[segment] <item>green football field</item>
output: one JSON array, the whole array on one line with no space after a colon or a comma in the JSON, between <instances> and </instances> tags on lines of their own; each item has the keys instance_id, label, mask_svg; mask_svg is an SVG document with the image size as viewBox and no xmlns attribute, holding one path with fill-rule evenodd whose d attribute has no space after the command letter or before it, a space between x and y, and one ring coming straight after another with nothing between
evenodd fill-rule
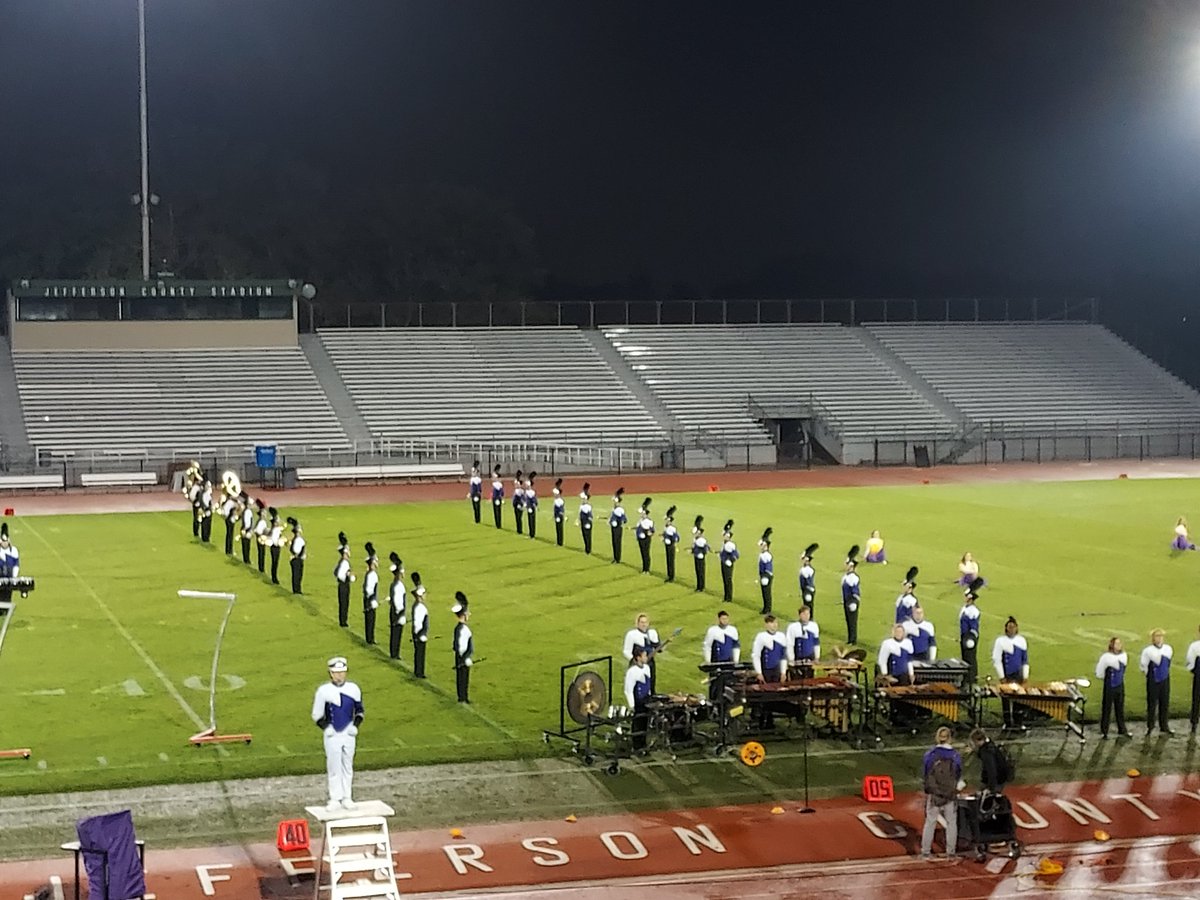
<instances>
[{"instance_id":1,"label":"green football field","mask_svg":"<svg viewBox=\"0 0 1200 900\"><path fill-rule=\"evenodd\" d=\"M595 553L583 555L571 498L567 548L554 547L548 504L543 504L537 541L513 534L507 506L504 531L472 523L467 502L298 509L310 545L304 597L295 597L222 553L223 524L216 524L211 548L193 541L186 512L17 519L11 523L25 574L37 577L38 589L17 609L0 658L0 748L31 747L32 759L0 761L0 795L324 771L321 737L308 716L329 656L345 655L364 694L367 717L358 745L358 768L561 753L564 745L545 746L541 733L558 722L559 666L576 660L613 653L619 693L621 639L638 611L648 611L661 632L684 629L659 663L659 690L701 692L700 640L721 604L718 561L709 559L709 592L695 594L690 556L680 553L678 584L664 584L661 542L655 545L653 575L640 574L632 531L626 534L624 565L611 565L604 499L598 503ZM838 586L846 550L878 527L887 539L889 567L864 565L860 637L872 656L891 625L898 586L908 565L920 566L918 595L942 638L942 656L957 655L958 557L974 551L990 584L982 596L984 632L979 669L990 672L990 645L1011 613L1029 640L1033 681L1089 675L1110 634L1125 637L1133 665L1151 627L1164 626L1176 650L1175 715L1185 712L1190 681L1182 674L1183 654L1200 621L1193 590L1200 554L1170 554L1174 519L1195 510L1198 485L1190 480L1106 481L654 495L655 520L674 502L685 539L694 515L704 514L710 537L731 517L742 553L731 612L747 649L758 627L757 540L765 526L774 527L775 611L787 620L797 607L797 557L806 544L819 541L817 615L826 649L845 639ZM356 573L363 574L363 543L371 539L383 561L380 588L387 587L386 555L394 549L424 580L432 618L427 683L410 677L411 645L405 633L402 664L386 659L386 615L381 615L376 648L363 644L359 582L352 597L350 630L337 627L333 575L339 529L350 536ZM179 588L236 592L238 599L223 648L216 701L221 732L253 732L253 743L193 749L186 739L208 723L208 675L223 603L177 598ZM469 708L454 703L450 608L455 589L469 595L477 656ZM1144 691L1135 673L1128 696L1130 717L1138 718ZM1089 714L1098 714L1099 689L1091 687Z\"/></svg>"}]
</instances>

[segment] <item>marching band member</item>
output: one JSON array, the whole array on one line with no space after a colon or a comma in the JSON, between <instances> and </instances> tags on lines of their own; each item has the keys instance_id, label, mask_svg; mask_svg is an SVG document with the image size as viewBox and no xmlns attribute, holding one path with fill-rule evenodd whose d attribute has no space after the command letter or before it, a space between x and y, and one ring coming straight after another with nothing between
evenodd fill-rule
<instances>
[{"instance_id":1,"label":"marching band member","mask_svg":"<svg viewBox=\"0 0 1200 900\"><path fill-rule=\"evenodd\" d=\"M641 751L645 748L649 717L647 710L647 701L653 693L652 680L645 649L639 646L635 650L628 666L624 681L624 687L626 703L634 711L631 726L631 743L633 751Z\"/></svg>"},{"instance_id":2,"label":"marching band member","mask_svg":"<svg viewBox=\"0 0 1200 900\"><path fill-rule=\"evenodd\" d=\"M226 555L233 555L234 534L236 530L239 516L238 500L236 495L225 491L220 509L220 513L226 528L224 550Z\"/></svg>"},{"instance_id":3,"label":"marching band member","mask_svg":"<svg viewBox=\"0 0 1200 900\"><path fill-rule=\"evenodd\" d=\"M500 473L501 466L498 464L494 466L492 473L491 496L495 527L499 530L502 526L502 508L504 500L504 488Z\"/></svg>"},{"instance_id":4,"label":"marching band member","mask_svg":"<svg viewBox=\"0 0 1200 900\"><path fill-rule=\"evenodd\" d=\"M578 519L581 531L585 554L590 555L592 550L592 534L594 513L590 500L590 483L585 482L580 495L581 503L579 509Z\"/></svg>"},{"instance_id":5,"label":"marching band member","mask_svg":"<svg viewBox=\"0 0 1200 900\"><path fill-rule=\"evenodd\" d=\"M976 582L980 589L986 585L986 581L979 576L979 565L970 552L965 552L958 566L960 575L957 583L965 589L970 587Z\"/></svg>"},{"instance_id":6,"label":"marching band member","mask_svg":"<svg viewBox=\"0 0 1200 900\"><path fill-rule=\"evenodd\" d=\"M534 482L537 473L531 470L524 481L524 500L529 537L534 540L536 536L536 517L538 502Z\"/></svg>"},{"instance_id":7,"label":"marching band member","mask_svg":"<svg viewBox=\"0 0 1200 900\"><path fill-rule=\"evenodd\" d=\"M935 662L937 657L937 646L934 625L925 620L923 608L919 604L913 608L913 616L903 623L906 635L912 644L914 661L929 662Z\"/></svg>"},{"instance_id":8,"label":"marching band member","mask_svg":"<svg viewBox=\"0 0 1200 900\"><path fill-rule=\"evenodd\" d=\"M284 539L283 534L283 526L276 508L270 506L269 510L271 527L267 537L267 544L269 548L271 563L271 577L272 583L278 585L278 567Z\"/></svg>"},{"instance_id":9,"label":"marching band member","mask_svg":"<svg viewBox=\"0 0 1200 900\"><path fill-rule=\"evenodd\" d=\"M960 651L962 659L968 666L967 685L974 685L978 676L977 662L978 644L980 636L980 622L981 614L976 604L977 596L973 591L968 591L965 596L963 606L960 611L959 619L960 631Z\"/></svg>"},{"instance_id":10,"label":"marching band member","mask_svg":"<svg viewBox=\"0 0 1200 900\"><path fill-rule=\"evenodd\" d=\"M554 498L553 503L553 517L555 526L556 538L556 545L561 547L564 543L565 501L562 495L562 488L563 480L561 477L556 479L552 493Z\"/></svg>"},{"instance_id":11,"label":"marching band member","mask_svg":"<svg viewBox=\"0 0 1200 900\"><path fill-rule=\"evenodd\" d=\"M1186 518L1180 517L1175 528L1175 536L1171 546L1173 550L1180 551L1195 550L1198 548L1190 540Z\"/></svg>"},{"instance_id":12,"label":"marching band member","mask_svg":"<svg viewBox=\"0 0 1200 900\"><path fill-rule=\"evenodd\" d=\"M1005 634L998 637L994 643L992 656L995 669L1002 682L1021 684L1029 678L1028 646L1025 638L1019 634L1019 627L1016 619L1010 615L1005 624ZM1025 730L1022 721L1022 710L1007 699L1003 699L1002 705L1005 728Z\"/></svg>"},{"instance_id":13,"label":"marching band member","mask_svg":"<svg viewBox=\"0 0 1200 900\"><path fill-rule=\"evenodd\" d=\"M362 590L363 597L364 635L366 644L375 645L375 635L376 613L378 606L378 558L369 550L365 561L367 569Z\"/></svg>"},{"instance_id":14,"label":"marching band member","mask_svg":"<svg viewBox=\"0 0 1200 900\"><path fill-rule=\"evenodd\" d=\"M252 502L246 492L241 492L239 499L241 511L240 518L240 526L241 546L243 562L248 565L251 563L250 551L254 526L254 512Z\"/></svg>"},{"instance_id":15,"label":"marching band member","mask_svg":"<svg viewBox=\"0 0 1200 900\"><path fill-rule=\"evenodd\" d=\"M778 632L778 621L773 615L764 616L764 630L757 633L752 646L752 661L757 681L761 683L778 683L784 681L788 663L786 637ZM758 725L763 728L773 728L773 715L769 704L764 703L760 709Z\"/></svg>"},{"instance_id":16,"label":"marching band member","mask_svg":"<svg viewBox=\"0 0 1200 900\"><path fill-rule=\"evenodd\" d=\"M639 518L635 527L635 536L639 546L642 564L641 573L650 573L650 552L652 539L655 531L649 508L652 499L647 496L639 510Z\"/></svg>"},{"instance_id":17,"label":"marching band member","mask_svg":"<svg viewBox=\"0 0 1200 900\"><path fill-rule=\"evenodd\" d=\"M266 574L265 565L267 544L270 527L269 522L269 515L265 502L260 499L255 501L258 507L258 514L253 531L257 546L257 566L260 574Z\"/></svg>"},{"instance_id":18,"label":"marching band member","mask_svg":"<svg viewBox=\"0 0 1200 900\"><path fill-rule=\"evenodd\" d=\"M15 579L19 577L20 566L19 551L11 541L7 522L0 522L0 578L6 578ZM11 603L13 588L3 586L0 590L0 603ZM0 608L0 616L7 615L7 608Z\"/></svg>"},{"instance_id":19,"label":"marching band member","mask_svg":"<svg viewBox=\"0 0 1200 900\"><path fill-rule=\"evenodd\" d=\"M758 560L758 573L763 606L761 614L766 615L772 613L772 585L774 576L773 565L773 556L770 552L772 528L768 527L764 532L759 542L760 553Z\"/></svg>"},{"instance_id":20,"label":"marching band member","mask_svg":"<svg viewBox=\"0 0 1200 900\"><path fill-rule=\"evenodd\" d=\"M422 583L420 574L414 570L412 577L414 599L411 612L412 620L411 636L413 644L413 670L415 678L426 679L425 671L426 649L428 638L429 620L428 609L425 603L426 590Z\"/></svg>"},{"instance_id":21,"label":"marching band member","mask_svg":"<svg viewBox=\"0 0 1200 900\"><path fill-rule=\"evenodd\" d=\"M400 660L400 647L404 626L407 622L406 613L406 589L403 581L404 571L402 560L393 550L389 555L390 564L389 569L393 576L393 580L389 588L389 658Z\"/></svg>"},{"instance_id":22,"label":"marching band member","mask_svg":"<svg viewBox=\"0 0 1200 900\"><path fill-rule=\"evenodd\" d=\"M623 501L624 487L617 490L613 498L613 506L608 523L610 528L612 545L613 563L620 563L622 555L622 543L623 533L627 520L626 514L623 508Z\"/></svg>"},{"instance_id":23,"label":"marching band member","mask_svg":"<svg viewBox=\"0 0 1200 900\"><path fill-rule=\"evenodd\" d=\"M1164 643L1165 633L1163 629L1157 628L1151 632L1151 643L1142 652L1140 660L1140 669L1146 676L1147 720L1147 737L1153 733L1156 717L1161 734L1166 735L1173 735L1169 722L1170 668L1173 655L1173 650L1170 645Z\"/></svg>"},{"instance_id":24,"label":"marching band member","mask_svg":"<svg viewBox=\"0 0 1200 900\"><path fill-rule=\"evenodd\" d=\"M874 563L887 565L887 561L883 538L881 536L879 530L873 530L870 535L866 543L866 552L865 561L869 563Z\"/></svg>"},{"instance_id":25,"label":"marching band member","mask_svg":"<svg viewBox=\"0 0 1200 900\"><path fill-rule=\"evenodd\" d=\"M475 524L480 524L481 516L482 482L482 478L479 460L475 460L470 471L468 500L471 502L474 520Z\"/></svg>"},{"instance_id":26,"label":"marching band member","mask_svg":"<svg viewBox=\"0 0 1200 900\"><path fill-rule=\"evenodd\" d=\"M1191 642L1186 651L1185 663L1187 670L1193 674L1192 691L1192 698L1189 717L1191 734L1196 734L1197 726L1200 721L1200 663L1200 639Z\"/></svg>"},{"instance_id":27,"label":"marching band member","mask_svg":"<svg viewBox=\"0 0 1200 900\"><path fill-rule=\"evenodd\" d=\"M895 624L902 624L912 617L912 611L919 602L915 594L916 580L919 570L917 566L910 567L902 584L902 592L897 598L895 605Z\"/></svg>"},{"instance_id":28,"label":"marching band member","mask_svg":"<svg viewBox=\"0 0 1200 900\"><path fill-rule=\"evenodd\" d=\"M798 575L800 596L803 604L807 605L812 609L815 617L815 595L816 591L815 578L815 571L812 565L812 561L815 553L819 548L819 544L814 543L807 546L801 557L801 565Z\"/></svg>"},{"instance_id":29,"label":"marching band member","mask_svg":"<svg viewBox=\"0 0 1200 900\"><path fill-rule=\"evenodd\" d=\"M203 481L198 463L193 462L185 474L185 485L184 492L192 509L192 533L194 538L199 538L202 513L200 498L203 488Z\"/></svg>"},{"instance_id":30,"label":"marching band member","mask_svg":"<svg viewBox=\"0 0 1200 900\"><path fill-rule=\"evenodd\" d=\"M860 578L856 571L857 563L858 545L853 545L848 553L846 563L846 570L841 581L841 586L844 616L847 628L847 640L849 644L857 644L857 629L861 597Z\"/></svg>"},{"instance_id":31,"label":"marching band member","mask_svg":"<svg viewBox=\"0 0 1200 900\"><path fill-rule=\"evenodd\" d=\"M907 637L904 626L896 623L893 627L891 636L881 643L877 661L878 675L894 684L909 685L914 683L915 678L912 660L913 648L911 640Z\"/></svg>"},{"instance_id":32,"label":"marching band member","mask_svg":"<svg viewBox=\"0 0 1200 900\"><path fill-rule=\"evenodd\" d=\"M659 635L656 629L650 627L650 620L647 614L641 613L635 617L635 626L626 633L623 644L623 656L628 661L633 659L634 652L637 647L644 647L647 656L650 674L651 693L655 693L656 679L656 655L665 647L668 642L660 641Z\"/></svg>"},{"instance_id":33,"label":"marching band member","mask_svg":"<svg viewBox=\"0 0 1200 900\"><path fill-rule=\"evenodd\" d=\"M326 756L329 797L327 809L353 808L352 794L353 766L358 729L365 717L361 690L355 683L346 681L348 664L344 657L334 657L327 662L330 682L320 685L315 693L311 715L313 721L324 733L324 747Z\"/></svg>"},{"instance_id":34,"label":"marching band member","mask_svg":"<svg viewBox=\"0 0 1200 900\"><path fill-rule=\"evenodd\" d=\"M703 661L708 664L716 664L720 663L737 664L740 660L740 639L738 629L729 623L729 613L723 609L718 612L716 623L708 628L702 646ZM716 700L722 686L722 680L710 672L709 683L709 700Z\"/></svg>"},{"instance_id":35,"label":"marching band member","mask_svg":"<svg viewBox=\"0 0 1200 900\"><path fill-rule=\"evenodd\" d=\"M692 551L696 581L696 591L701 592L705 591L706 558L710 550L702 525L703 515L698 515L695 519L692 531L693 537Z\"/></svg>"},{"instance_id":36,"label":"marching band member","mask_svg":"<svg viewBox=\"0 0 1200 900\"><path fill-rule=\"evenodd\" d=\"M335 565L334 574L337 587L338 620L341 627L348 627L348 618L350 595L350 586L356 579L352 572L350 559L351 551L346 541L344 533L338 533L341 541L339 562Z\"/></svg>"},{"instance_id":37,"label":"marching band member","mask_svg":"<svg viewBox=\"0 0 1200 900\"><path fill-rule=\"evenodd\" d=\"M456 602L451 611L455 614L457 621L453 635L454 662L456 673L457 702L469 704L469 682L470 670L474 663L473 633L467 623L470 616L467 597L462 591L456 591Z\"/></svg>"},{"instance_id":38,"label":"marching band member","mask_svg":"<svg viewBox=\"0 0 1200 900\"><path fill-rule=\"evenodd\" d=\"M302 594L302 584L306 554L306 542L302 534L302 529L299 523L295 518L290 517L286 520L291 527L292 535L289 548L292 586L292 594Z\"/></svg>"},{"instance_id":39,"label":"marching band member","mask_svg":"<svg viewBox=\"0 0 1200 900\"><path fill-rule=\"evenodd\" d=\"M1108 644L1107 652L1101 654L1096 667L1096 677L1103 679L1102 709L1099 726L1102 739L1107 739L1110 721L1115 712L1118 737L1132 737L1125 724L1125 688L1124 684L1128 658L1120 638L1112 637Z\"/></svg>"},{"instance_id":40,"label":"marching band member","mask_svg":"<svg viewBox=\"0 0 1200 900\"><path fill-rule=\"evenodd\" d=\"M666 512L662 537L664 548L666 564L666 582L670 583L675 581L675 566L677 546L680 540L680 534L674 523L674 514L677 506L672 505Z\"/></svg>"},{"instance_id":41,"label":"marching band member","mask_svg":"<svg viewBox=\"0 0 1200 900\"><path fill-rule=\"evenodd\" d=\"M213 486L210 480L204 479L200 495L200 512L201 516L200 527L200 537L202 542L210 543L211 539L212 519L214 508Z\"/></svg>"},{"instance_id":42,"label":"marching band member","mask_svg":"<svg viewBox=\"0 0 1200 900\"><path fill-rule=\"evenodd\" d=\"M518 469L515 474L513 482L513 488L512 509L514 518L516 533L523 534L523 521L525 506L525 498L523 474L522 470Z\"/></svg>"},{"instance_id":43,"label":"marching band member","mask_svg":"<svg viewBox=\"0 0 1200 900\"><path fill-rule=\"evenodd\" d=\"M798 620L790 624L786 631L787 658L789 665L799 665L816 662L820 656L820 628L811 618L811 608L802 605L798 611Z\"/></svg>"},{"instance_id":44,"label":"marching band member","mask_svg":"<svg viewBox=\"0 0 1200 900\"><path fill-rule=\"evenodd\" d=\"M724 593L724 602L733 602L733 579L734 565L740 556L733 538L733 528L734 522L731 518L725 524L723 532L722 544L719 554L721 564L722 578Z\"/></svg>"}]
</instances>

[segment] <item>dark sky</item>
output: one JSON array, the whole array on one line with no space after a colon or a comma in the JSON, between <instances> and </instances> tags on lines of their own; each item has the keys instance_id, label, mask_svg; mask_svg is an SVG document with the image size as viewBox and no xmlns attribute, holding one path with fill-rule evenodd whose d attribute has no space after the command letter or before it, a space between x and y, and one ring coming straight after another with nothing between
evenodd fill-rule
<instances>
[{"instance_id":1,"label":"dark sky","mask_svg":"<svg viewBox=\"0 0 1200 900\"><path fill-rule=\"evenodd\" d=\"M153 186L163 196L221 170L243 141L270 145L273 165L303 165L337 186L436 182L469 186L510 202L535 229L543 263L559 284L590 285L646 276L668 293L729 291L796 296L995 294L1109 295L1143 289L1176 295L1189 292L1200 270L1200 3L1017 0L921 2L663 2L324 0L148 0ZM99 182L121 203L137 188L136 25L135 0L0 0L0 203L48 202L70 215L74 187Z\"/></svg>"}]
</instances>

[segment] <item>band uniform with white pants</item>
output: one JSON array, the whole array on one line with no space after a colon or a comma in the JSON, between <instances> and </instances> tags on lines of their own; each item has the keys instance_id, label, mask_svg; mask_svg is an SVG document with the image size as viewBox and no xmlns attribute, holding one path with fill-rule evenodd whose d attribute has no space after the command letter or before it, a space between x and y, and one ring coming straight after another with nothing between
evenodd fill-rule
<instances>
[{"instance_id":1,"label":"band uniform with white pants","mask_svg":"<svg viewBox=\"0 0 1200 900\"><path fill-rule=\"evenodd\" d=\"M354 683L347 681L347 660L343 657L334 657L328 661L329 681L316 689L311 716L315 724L323 730L327 768L329 799L327 808L351 808L353 804L352 796L353 766L358 730L364 717L361 689Z\"/></svg>"}]
</instances>

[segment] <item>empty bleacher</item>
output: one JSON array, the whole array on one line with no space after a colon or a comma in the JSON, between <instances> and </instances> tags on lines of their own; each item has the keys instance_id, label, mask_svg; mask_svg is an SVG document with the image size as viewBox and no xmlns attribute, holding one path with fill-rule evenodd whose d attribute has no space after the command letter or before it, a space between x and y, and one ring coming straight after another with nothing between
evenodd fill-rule
<instances>
[{"instance_id":1,"label":"empty bleacher","mask_svg":"<svg viewBox=\"0 0 1200 900\"><path fill-rule=\"evenodd\" d=\"M869 325L872 334L934 388L978 423L1004 427L1007 433L1051 433L1054 429L1105 426L1172 426L1181 422L1200 423L1200 394L1100 325L1081 323L1038 323L958 324Z\"/></svg>"},{"instance_id":2,"label":"empty bleacher","mask_svg":"<svg viewBox=\"0 0 1200 900\"><path fill-rule=\"evenodd\" d=\"M801 405L811 399L817 401L845 439L853 441L874 437L917 436L952 433L957 425L876 354L855 329L836 325L700 325L692 326L626 326L605 328L605 335L664 404L685 426L708 430L736 440L767 437L750 412L748 397L776 403L789 400Z\"/></svg>"},{"instance_id":3,"label":"empty bleacher","mask_svg":"<svg viewBox=\"0 0 1200 900\"><path fill-rule=\"evenodd\" d=\"M347 448L346 436L299 347L154 350L59 350L13 351L13 363L31 445L43 453L70 453L144 450L151 453L194 453L207 450L245 450L257 443L270 443L286 449Z\"/></svg>"},{"instance_id":4,"label":"empty bleacher","mask_svg":"<svg viewBox=\"0 0 1200 900\"><path fill-rule=\"evenodd\" d=\"M577 329L569 327L489 328L343 329L319 331L321 341L373 434L390 440L451 440L493 442L519 441L624 444L663 440L663 429L630 388Z\"/></svg>"}]
</instances>

